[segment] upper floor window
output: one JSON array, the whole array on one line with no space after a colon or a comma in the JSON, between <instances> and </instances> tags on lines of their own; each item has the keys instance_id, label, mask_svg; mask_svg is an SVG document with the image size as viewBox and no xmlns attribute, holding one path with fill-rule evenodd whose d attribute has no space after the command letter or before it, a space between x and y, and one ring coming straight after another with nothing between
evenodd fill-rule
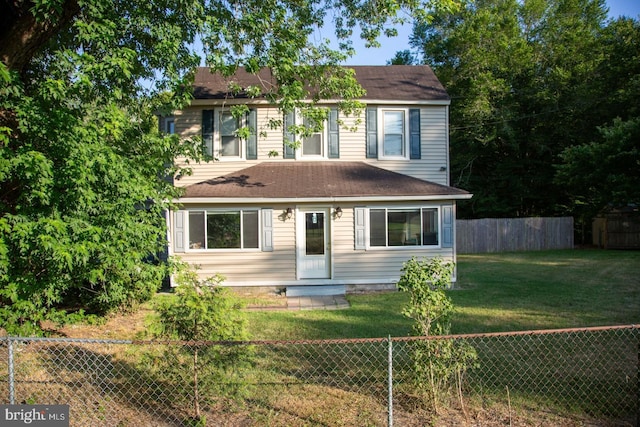
<instances>
[{"instance_id":1,"label":"upper floor window","mask_svg":"<svg viewBox=\"0 0 640 427\"><path fill-rule=\"evenodd\" d=\"M382 117L381 124L381 129L380 150L383 154L383 157L407 158L407 154L408 150L407 145L407 131L406 120L407 110L381 110Z\"/></svg>"},{"instance_id":2,"label":"upper floor window","mask_svg":"<svg viewBox=\"0 0 640 427\"><path fill-rule=\"evenodd\" d=\"M257 138L256 134L257 124L257 115L256 110L243 111L234 113L231 109L202 110L202 133L203 153L207 156L221 160L240 160L257 158Z\"/></svg>"},{"instance_id":3,"label":"upper floor window","mask_svg":"<svg viewBox=\"0 0 640 427\"><path fill-rule=\"evenodd\" d=\"M220 157L233 157L238 158L242 156L241 141L237 134L238 129L241 127L241 121L233 116L230 111L218 110L217 114L220 132L219 133L219 144L218 149Z\"/></svg>"},{"instance_id":4,"label":"upper floor window","mask_svg":"<svg viewBox=\"0 0 640 427\"><path fill-rule=\"evenodd\" d=\"M161 132L168 134L175 134L175 120L173 116L167 116L165 117L161 117L160 120L160 128Z\"/></svg>"},{"instance_id":5,"label":"upper floor window","mask_svg":"<svg viewBox=\"0 0 640 427\"><path fill-rule=\"evenodd\" d=\"M327 118L320 123L316 119L304 116L301 112L291 112L285 115L284 121L285 125L284 134L285 141L290 142L297 141L299 144L297 149L288 143L284 144L284 159L314 159L340 158L339 137L338 112L337 108L329 108L327 112Z\"/></svg>"},{"instance_id":6,"label":"upper floor window","mask_svg":"<svg viewBox=\"0 0 640 427\"><path fill-rule=\"evenodd\" d=\"M312 132L311 135L302 138L302 144L301 157L323 157L325 152L325 127L326 123L324 123L321 130L316 132ZM310 129L317 125L313 119L304 118L303 122L305 127Z\"/></svg>"},{"instance_id":7,"label":"upper floor window","mask_svg":"<svg viewBox=\"0 0 640 427\"><path fill-rule=\"evenodd\" d=\"M388 108L368 107L366 111L366 157L384 160L394 160L421 159L421 132L420 109L416 108L409 109L405 108Z\"/></svg>"}]
</instances>

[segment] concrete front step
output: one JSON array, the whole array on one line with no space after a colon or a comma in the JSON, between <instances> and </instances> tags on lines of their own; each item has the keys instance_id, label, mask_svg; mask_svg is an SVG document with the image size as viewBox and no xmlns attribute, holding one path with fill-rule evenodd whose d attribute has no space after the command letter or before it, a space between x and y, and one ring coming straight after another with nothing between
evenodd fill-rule
<instances>
[{"instance_id":1,"label":"concrete front step","mask_svg":"<svg viewBox=\"0 0 640 427\"><path fill-rule=\"evenodd\" d=\"M309 286L291 286L286 288L286 296L290 297L323 296L345 295L346 291L346 285L311 285Z\"/></svg>"}]
</instances>

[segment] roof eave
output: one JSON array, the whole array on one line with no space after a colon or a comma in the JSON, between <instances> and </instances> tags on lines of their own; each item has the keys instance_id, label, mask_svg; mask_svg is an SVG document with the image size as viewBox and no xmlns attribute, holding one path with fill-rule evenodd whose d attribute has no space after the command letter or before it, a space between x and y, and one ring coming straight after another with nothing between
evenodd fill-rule
<instances>
[{"instance_id":1,"label":"roof eave","mask_svg":"<svg viewBox=\"0 0 640 427\"><path fill-rule=\"evenodd\" d=\"M471 199L473 195L468 193L467 194L445 195L425 195L403 196L350 196L291 198L284 197L276 198L251 198L217 197L188 197L175 199L174 202L185 204L262 204L287 203L334 203L341 202L345 203L350 202L356 203L373 202L394 202L417 201L465 200Z\"/></svg>"},{"instance_id":2,"label":"roof eave","mask_svg":"<svg viewBox=\"0 0 640 427\"><path fill-rule=\"evenodd\" d=\"M258 98L247 99L239 98L230 98L226 99L214 98L202 98L192 100L190 106L208 106L212 105L216 106L229 105L271 105L266 99ZM452 102L449 100L395 100L373 99L359 99L359 101L366 105L412 105L435 106L448 106ZM328 99L319 101L319 105L331 105L338 104L342 100L332 99Z\"/></svg>"}]
</instances>

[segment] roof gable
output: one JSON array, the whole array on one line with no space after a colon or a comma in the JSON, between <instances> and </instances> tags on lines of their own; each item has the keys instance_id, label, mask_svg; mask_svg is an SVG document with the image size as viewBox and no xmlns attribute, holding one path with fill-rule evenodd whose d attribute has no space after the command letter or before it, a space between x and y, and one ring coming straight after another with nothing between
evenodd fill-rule
<instances>
[{"instance_id":1,"label":"roof gable","mask_svg":"<svg viewBox=\"0 0 640 427\"><path fill-rule=\"evenodd\" d=\"M390 65L386 66L347 66L355 71L356 79L365 90L367 94L361 99L365 101L449 101L450 98L430 67L426 65L417 66L405 65ZM243 88L250 86L261 86L267 91L277 83L268 68L261 69L257 74L251 74L241 68L232 76L224 77L219 74L211 74L209 67L199 67L196 74L194 84L194 99L249 99L244 93L234 95L229 91L230 84L234 83Z\"/></svg>"}]
</instances>

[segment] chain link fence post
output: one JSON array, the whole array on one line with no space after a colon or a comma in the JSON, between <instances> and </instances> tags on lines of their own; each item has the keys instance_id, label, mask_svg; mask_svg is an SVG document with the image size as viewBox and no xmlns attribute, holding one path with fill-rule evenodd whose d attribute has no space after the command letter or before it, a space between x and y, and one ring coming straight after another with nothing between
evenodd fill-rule
<instances>
[{"instance_id":1,"label":"chain link fence post","mask_svg":"<svg viewBox=\"0 0 640 427\"><path fill-rule=\"evenodd\" d=\"M640 427L640 334L636 334L638 339L637 352L637 356L636 379L636 400L637 398L636 407L636 427Z\"/></svg>"},{"instance_id":2,"label":"chain link fence post","mask_svg":"<svg viewBox=\"0 0 640 427\"><path fill-rule=\"evenodd\" d=\"M15 403L15 397L14 374L14 360L13 341L10 336L7 337L8 349L8 376L9 398L9 403L14 406Z\"/></svg>"},{"instance_id":3,"label":"chain link fence post","mask_svg":"<svg viewBox=\"0 0 640 427\"><path fill-rule=\"evenodd\" d=\"M393 342L390 335L388 337L388 426L393 427Z\"/></svg>"}]
</instances>

